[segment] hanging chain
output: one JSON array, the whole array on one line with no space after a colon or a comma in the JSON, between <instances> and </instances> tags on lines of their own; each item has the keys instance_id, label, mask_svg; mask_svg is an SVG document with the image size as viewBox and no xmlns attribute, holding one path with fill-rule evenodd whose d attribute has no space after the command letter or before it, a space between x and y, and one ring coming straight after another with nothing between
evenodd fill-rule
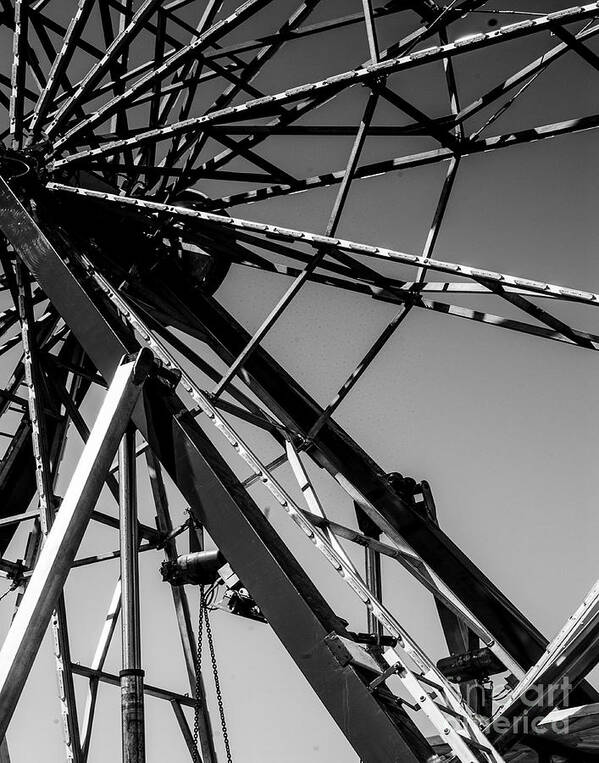
<instances>
[{"instance_id":1,"label":"hanging chain","mask_svg":"<svg viewBox=\"0 0 599 763\"><path fill-rule=\"evenodd\" d=\"M201 678L201 669L203 641L204 620L212 665L215 688L226 755L228 763L232 763L232 759L221 689L209 615L209 609L205 594L205 587L200 585L200 597L196 665L196 704L194 718L194 740L196 751L198 750L199 735L200 704L202 695ZM202 763L198 752L195 763Z\"/></svg>"},{"instance_id":2,"label":"hanging chain","mask_svg":"<svg viewBox=\"0 0 599 763\"><path fill-rule=\"evenodd\" d=\"M198 623L197 649L196 654L195 677L195 694L196 702L194 716L194 727L193 736L196 755L194 759L194 763L202 763L198 749L200 732L199 731L201 706L200 705L203 700L203 696L201 682L201 668L202 648L203 626L204 617L203 613L204 597L204 587L200 585L200 603Z\"/></svg>"}]
</instances>

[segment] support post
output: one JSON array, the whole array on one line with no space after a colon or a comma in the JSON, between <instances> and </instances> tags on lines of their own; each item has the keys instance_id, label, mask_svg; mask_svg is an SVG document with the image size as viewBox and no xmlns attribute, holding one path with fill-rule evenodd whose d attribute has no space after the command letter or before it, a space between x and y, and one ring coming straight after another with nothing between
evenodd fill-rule
<instances>
[{"instance_id":1,"label":"support post","mask_svg":"<svg viewBox=\"0 0 599 763\"><path fill-rule=\"evenodd\" d=\"M190 685L191 693L197 704L196 708L199 742L203 763L216 763L216 755L211 721L206 702L206 694L201 671L196 672L196 638L192 625L187 595L184 586L170 586ZM161 467L155 455L149 450L145 453L156 511L156 522L158 528L166 537L173 529ZM165 557L174 562L178 556L176 540L174 538L164 544ZM196 530L193 526L190 530L190 550L202 550ZM179 713L180 707L174 702L173 707L187 744L188 740ZM193 549L191 545L197 545L198 549Z\"/></svg>"},{"instance_id":2,"label":"support post","mask_svg":"<svg viewBox=\"0 0 599 763\"><path fill-rule=\"evenodd\" d=\"M365 561L366 583L368 588L376 597L380 601L382 601L382 586L381 563L380 554L373 548L365 547ZM383 629L381 624L369 608L367 611L367 631L379 637L383 635Z\"/></svg>"},{"instance_id":3,"label":"support post","mask_svg":"<svg viewBox=\"0 0 599 763\"><path fill-rule=\"evenodd\" d=\"M382 602L382 580L381 559L380 554L376 549L366 546L364 550L365 552L365 577L367 586L372 593ZM368 517L357 502L354 502L354 506L358 524L361 532L367 537L373 538L374 540L379 541L381 536L380 528ZM367 608L367 632L373 634L380 638L383 634L383 629L382 625L369 608Z\"/></svg>"},{"instance_id":4,"label":"support post","mask_svg":"<svg viewBox=\"0 0 599 763\"><path fill-rule=\"evenodd\" d=\"M143 672L141 665L140 612L139 591L138 548L136 482L135 429L131 423L127 428L119 449L119 494L120 516L120 562L122 593L121 627L122 631L122 669L120 673L122 738L122 763L144 763L145 759Z\"/></svg>"},{"instance_id":5,"label":"support post","mask_svg":"<svg viewBox=\"0 0 599 763\"><path fill-rule=\"evenodd\" d=\"M141 350L134 361L126 361L119 366L66 492L56 519L49 533L21 603L0 652L0 739L4 736L50 620L58 601L114 456L139 396L141 385L152 367L153 355L149 350Z\"/></svg>"}]
</instances>

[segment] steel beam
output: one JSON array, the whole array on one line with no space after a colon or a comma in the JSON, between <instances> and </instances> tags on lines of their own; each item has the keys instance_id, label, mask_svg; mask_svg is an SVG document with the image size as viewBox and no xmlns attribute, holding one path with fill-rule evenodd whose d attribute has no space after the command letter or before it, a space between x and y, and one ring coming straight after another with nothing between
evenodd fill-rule
<instances>
[{"instance_id":1,"label":"steel beam","mask_svg":"<svg viewBox=\"0 0 599 763\"><path fill-rule=\"evenodd\" d=\"M120 680L118 676L101 670L78 664L73 664L73 673L87 678L92 679L118 687L120 686ZM180 704L190 707L194 707L195 702L191 697L147 684L144 684L144 693L149 696L170 701L176 701Z\"/></svg>"},{"instance_id":2,"label":"steel beam","mask_svg":"<svg viewBox=\"0 0 599 763\"><path fill-rule=\"evenodd\" d=\"M122 644L122 669L120 673L121 689L122 752L122 763L145 763L144 698L143 694L144 672L141 666L141 647L137 517L136 484L135 428L129 424L121 442L119 450L120 557L122 596L121 622Z\"/></svg>"},{"instance_id":3,"label":"steel beam","mask_svg":"<svg viewBox=\"0 0 599 763\"><path fill-rule=\"evenodd\" d=\"M537 661L548 642L517 609L440 529L416 514L391 489L383 472L336 423L329 421L315 438L311 455L341 482L382 530L391 538L402 543L406 539L426 563L466 606L525 670ZM252 389L284 424L306 434L323 411L296 382L260 347L246 362L246 379ZM169 284L169 276L166 272L159 274L163 295L171 284L182 312L177 327L202 338L228 363L247 342L248 333L212 299L191 294L181 280ZM595 698L595 691L588 687L582 694Z\"/></svg>"},{"instance_id":4,"label":"steel beam","mask_svg":"<svg viewBox=\"0 0 599 763\"><path fill-rule=\"evenodd\" d=\"M26 591L0 652L0 737L4 736L50 620L52 612L56 606L107 473L141 390L141 385L151 367L152 354L144 349L136 359L127 361L117 367L114 378L66 492L58 515L49 533Z\"/></svg>"},{"instance_id":5,"label":"steel beam","mask_svg":"<svg viewBox=\"0 0 599 763\"><path fill-rule=\"evenodd\" d=\"M158 213L190 225L205 224L216 228L218 236L234 230L246 231L277 240L308 244L318 251L324 247L334 253L345 257L349 254L366 256L376 260L388 261L451 274L459 278L469 278L486 284L487 288L491 285L520 288L531 292L531 296L538 293L595 306L599 304L599 294L570 288L555 284L523 278L509 274L486 270L467 265L443 261L383 247L371 245L325 235L206 212L177 205L150 201L50 182L46 187L51 190L57 191L66 198L70 195L113 204L117 207L134 208L140 215Z\"/></svg>"}]
</instances>

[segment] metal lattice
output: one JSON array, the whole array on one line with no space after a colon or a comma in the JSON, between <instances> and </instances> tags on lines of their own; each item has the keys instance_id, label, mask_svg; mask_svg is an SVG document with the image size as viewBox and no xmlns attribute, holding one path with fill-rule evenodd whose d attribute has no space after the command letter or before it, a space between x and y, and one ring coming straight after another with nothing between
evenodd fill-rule
<instances>
[{"instance_id":1,"label":"metal lattice","mask_svg":"<svg viewBox=\"0 0 599 763\"><path fill-rule=\"evenodd\" d=\"M556 113L555 122L535 123L550 77L563 87L566 61L596 76L599 2L571 7L559 2L508 3L506 8L479 1L354 2L249 0L239 5L221 0L82 0L68 10L61 0L0 0L0 47L0 108L0 225L2 372L0 490L0 571L16 594L14 621L0 655L0 737L5 734L48 624L53 634L67 761L94 760L93 722L100 684L121 685L123 761L153 760L144 743L144 692L171 706L191 761L212 763L217 756L184 583L200 583L212 661L216 662L202 580L186 578L186 565L217 558L224 608L270 625L362 761L426 761L433 755L470 762L570 753L568 737L518 731L517 719L540 720L562 703L564 677L575 686L579 705L599 700L584 678L596 662L595 589L551 645L440 529L429 484L383 471L333 418L392 337L409 327L408 316L427 311L596 351L599 338L569 321L599 304L599 293L446 260L438 241L464 167L539 141L568 140L599 127L597 114ZM330 400L321 406L264 348L296 296L312 286L396 307L395 313ZM191 695L146 683L142 663L138 555L154 549L165 556ZM488 667L451 681L382 597L382 556L399 564L433 596L451 656L481 651ZM85 666L70 654L68 598L62 591L69 570L120 557L120 573L93 659ZM432 217L418 250L379 240L378 188L401 175L410 180L425 167L434 170ZM366 609L366 633L341 617L263 506L264 497L297 525ZM272 309L261 311L257 329L249 333L218 298L233 273L257 273L286 284ZM313 463L335 480L354 517L343 524L328 519ZM120 529L120 550L76 557L84 532L88 543L96 523ZM144 457L156 526L137 520L135 461ZM118 677L105 668L119 616L122 622L122 668ZM501 675L506 690L493 705L484 699L491 675ZM103 485L117 501L121 517L95 506ZM76 470L67 454L76 435L86 443ZM77 708L76 677L88 681L86 711ZM106 399L93 427L89 423L94 388ZM357 209L366 235L348 235ZM505 316L479 309L480 301L505 306ZM18 561L10 555L27 527L26 546ZM181 494L192 515L177 524ZM181 556L176 539L189 534L189 555ZM222 555L208 557L203 532ZM366 549L359 565L349 543ZM529 689L537 689L537 704L523 701ZM235 759L223 724L226 757Z\"/></svg>"}]
</instances>

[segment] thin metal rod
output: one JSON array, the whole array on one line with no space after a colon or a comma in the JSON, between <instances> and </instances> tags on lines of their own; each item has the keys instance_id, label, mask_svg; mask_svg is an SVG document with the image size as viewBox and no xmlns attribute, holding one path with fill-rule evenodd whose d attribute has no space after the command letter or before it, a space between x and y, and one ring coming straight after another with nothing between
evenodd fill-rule
<instances>
[{"instance_id":1,"label":"thin metal rod","mask_svg":"<svg viewBox=\"0 0 599 763\"><path fill-rule=\"evenodd\" d=\"M308 279L309 275L316 269L327 252L323 249L316 252L310 261L285 292L239 355L228 369L214 389L212 394L215 398L222 393L227 385L236 375L251 354L258 346Z\"/></svg>"},{"instance_id":2,"label":"thin metal rod","mask_svg":"<svg viewBox=\"0 0 599 763\"><path fill-rule=\"evenodd\" d=\"M186 592L184 586L171 586L171 590L191 691L197 703L198 731L203 763L216 763L216 756L212 726L206 700L206 694L202 675L196 675L195 639ZM147 464L157 516L157 527L167 536L173 529L160 462L149 449L146 453ZM178 555L175 538L164 544L165 555L170 561L175 561ZM189 742L184 727L179 723L187 744ZM176 713L175 703L172 703Z\"/></svg>"},{"instance_id":3,"label":"thin metal rod","mask_svg":"<svg viewBox=\"0 0 599 763\"><path fill-rule=\"evenodd\" d=\"M92 671L102 671L116 627L121 607L121 582L119 578L114 589L91 665ZM81 737L82 756L85 763L88 759L98 691L99 678L96 674L89 677L89 685L82 726Z\"/></svg>"},{"instance_id":4,"label":"thin metal rod","mask_svg":"<svg viewBox=\"0 0 599 763\"><path fill-rule=\"evenodd\" d=\"M296 450L292 443L289 440L286 444L287 458L291 466L293 473L308 506L311 514L318 516L322 519L327 520L323 506L302 462L299 454ZM352 571L354 575L359 576L357 569L350 558L329 526L325 525L322 529L329 541L331 545ZM304 516L308 517L308 513L302 512Z\"/></svg>"},{"instance_id":5,"label":"thin metal rod","mask_svg":"<svg viewBox=\"0 0 599 763\"><path fill-rule=\"evenodd\" d=\"M135 438L135 428L129 424L122 439L119 450L119 494L120 516L120 562L122 593L121 628L122 636L122 669L120 673L122 737L122 763L145 763L145 746L143 672L141 665L141 645L138 556Z\"/></svg>"},{"instance_id":6,"label":"thin metal rod","mask_svg":"<svg viewBox=\"0 0 599 763\"><path fill-rule=\"evenodd\" d=\"M325 232L326 236L335 236L350 190L373 116L378 100L378 91L372 91L369 97L364 110L356 136L354 140L339 189L336 195L333 207Z\"/></svg>"},{"instance_id":7,"label":"thin metal rod","mask_svg":"<svg viewBox=\"0 0 599 763\"><path fill-rule=\"evenodd\" d=\"M157 81L152 88L157 96L157 102L156 124L165 123L170 119L170 113L180 99L181 93L172 94L165 98L162 81ZM185 111L189 99L193 99L197 86L201 80L202 74L202 68L197 61L190 61L178 71L178 79L184 80L189 77L193 84L185 100L180 113ZM211 27L217 14L222 6L224 0L209 0L195 30L197 34L201 34ZM161 65L166 57L163 49L162 54L156 57L156 64Z\"/></svg>"},{"instance_id":8,"label":"thin metal rod","mask_svg":"<svg viewBox=\"0 0 599 763\"><path fill-rule=\"evenodd\" d=\"M81 439L85 442L89 439L90 431L82 415L65 387L57 381L56 376L50 373L46 378L51 388L55 393L65 409L66 413L70 418ZM114 497L118 500L118 484L113 474L109 472L106 478L106 483L108 488Z\"/></svg>"},{"instance_id":9,"label":"thin metal rod","mask_svg":"<svg viewBox=\"0 0 599 763\"><path fill-rule=\"evenodd\" d=\"M356 13L351 15L331 19L284 32L278 31L255 40L251 40L229 45L206 54L206 60L227 57L233 53L243 53L262 48L265 44L278 43L283 39L294 40L349 26L363 23L364 19L363 13ZM385 6L374 9L373 13L374 17L380 18L396 14L405 10L404 8L392 6Z\"/></svg>"},{"instance_id":10,"label":"thin metal rod","mask_svg":"<svg viewBox=\"0 0 599 763\"><path fill-rule=\"evenodd\" d=\"M39 518L39 510L36 509L20 514L4 517L0 521L0 526L10 525L15 524L32 519Z\"/></svg>"},{"instance_id":11,"label":"thin metal rod","mask_svg":"<svg viewBox=\"0 0 599 763\"><path fill-rule=\"evenodd\" d=\"M191 697L154 686L145 683L144 692L146 695L169 701L175 700L182 705L193 708L195 705L195 700ZM88 666L77 664L73 664L73 672L77 675L83 676L88 678L97 677L100 682L106 683L115 686L120 686L120 680L118 676L107 672L93 669Z\"/></svg>"},{"instance_id":12,"label":"thin metal rod","mask_svg":"<svg viewBox=\"0 0 599 763\"><path fill-rule=\"evenodd\" d=\"M468 157L483 153L499 150L522 144L527 144L599 128L599 115L592 115L549 124L537 125L522 130L467 142L462 144L461 157ZM292 185L276 184L215 199L211 202L213 208L221 209L242 204L248 204L280 196L285 196L338 184L342 180L343 170L304 178ZM363 165L356 169L355 179L366 179L393 172L397 172L447 161L453 156L451 149L440 148L409 155L395 157ZM60 161L67 164L78 155L74 154L68 159ZM198 178L203 175L198 171ZM59 162L55 162L55 166L59 166ZM212 162L211 169L216 164Z\"/></svg>"},{"instance_id":13,"label":"thin metal rod","mask_svg":"<svg viewBox=\"0 0 599 763\"><path fill-rule=\"evenodd\" d=\"M374 63L378 63L380 59L380 55L373 10L372 0L362 0L362 3L364 11L364 18L371 60Z\"/></svg>"},{"instance_id":14,"label":"thin metal rod","mask_svg":"<svg viewBox=\"0 0 599 763\"><path fill-rule=\"evenodd\" d=\"M573 328L541 307L532 302L525 297L520 295L506 292L495 284L492 287L493 292L504 300L517 307L552 329L560 333L564 336L580 346L590 349L599 350L599 345L590 338L581 337Z\"/></svg>"},{"instance_id":15,"label":"thin metal rod","mask_svg":"<svg viewBox=\"0 0 599 763\"><path fill-rule=\"evenodd\" d=\"M179 703L174 698L171 702L175 716L193 763L197 763L197 751L194 739L182 709Z\"/></svg>"},{"instance_id":16,"label":"thin metal rod","mask_svg":"<svg viewBox=\"0 0 599 763\"><path fill-rule=\"evenodd\" d=\"M389 87L385 86L380 89L381 96L396 108L409 116L425 127L427 133L434 137L440 144L456 154L460 152L460 143L452 133L407 100L393 91Z\"/></svg>"},{"instance_id":17,"label":"thin metal rod","mask_svg":"<svg viewBox=\"0 0 599 763\"><path fill-rule=\"evenodd\" d=\"M409 304L404 304L396 314L366 353L360 362L322 413L313 426L307 436L309 440L315 437L347 396L377 356L381 350L407 316L409 312Z\"/></svg>"},{"instance_id":18,"label":"thin metal rod","mask_svg":"<svg viewBox=\"0 0 599 763\"><path fill-rule=\"evenodd\" d=\"M314 255L300 274L294 281L233 363L213 391L215 397L222 393L225 387L240 369L250 355L256 348L302 287L310 275L326 256L326 249L319 249ZM336 232L351 185L353 177L376 105L378 97L376 93L371 93L366 105L359 129L353 143L349 158L346 167L343 180L337 193L331 214L325 232L325 236L333 236Z\"/></svg>"},{"instance_id":19,"label":"thin metal rod","mask_svg":"<svg viewBox=\"0 0 599 763\"><path fill-rule=\"evenodd\" d=\"M98 554L91 556L79 558L74 561L72 567L73 569L79 567L86 566L112 560L120 557L121 555L120 549L115 549L115 550ZM140 544L138 548L138 553L142 553L146 551L154 550L158 548L158 542L149 542L144 544ZM27 573L23 576L27 578Z\"/></svg>"},{"instance_id":20,"label":"thin metal rod","mask_svg":"<svg viewBox=\"0 0 599 763\"><path fill-rule=\"evenodd\" d=\"M24 355L25 379L28 391L31 431L39 509L40 524L43 534L47 537L55 518L55 510L52 473L49 456L47 430L43 404L47 394L44 387L34 329L35 323L29 274L19 260L16 265L16 273ZM81 756L76 701L71 666L66 608L64 596L60 596L51 619L59 693L67 760L81 763Z\"/></svg>"},{"instance_id":21,"label":"thin metal rod","mask_svg":"<svg viewBox=\"0 0 599 763\"><path fill-rule=\"evenodd\" d=\"M569 47L572 50L595 69L599 71L599 57L585 45L577 39L577 37L559 24L557 24L552 27L552 33L565 42Z\"/></svg>"},{"instance_id":22,"label":"thin metal rod","mask_svg":"<svg viewBox=\"0 0 599 763\"><path fill-rule=\"evenodd\" d=\"M425 283L416 296L410 291L415 282L406 282L395 287L390 279L389 285L367 283L354 274L355 282L326 275L312 274L309 281L365 295L382 302L397 304L410 299L414 299L414 306L443 314L475 321L521 333L526 333L553 341L587 347L594 349L592 345L584 344L583 340L588 340L593 344L599 343L599 336L571 329L579 341L568 338L562 334L537 325L525 323L497 315L438 301L424 299L419 295L426 292L469 294L490 294L489 290L481 284L434 282ZM268 271L293 277L300 273L298 269L276 263ZM520 289L504 289L505 293L512 293L531 296L527 291ZM536 299L542 297L553 299L552 295L535 294ZM256 267L254 263L240 262L239 264L249 267Z\"/></svg>"},{"instance_id":23,"label":"thin metal rod","mask_svg":"<svg viewBox=\"0 0 599 763\"><path fill-rule=\"evenodd\" d=\"M265 468L270 471L274 471L281 466L287 463L287 455L282 455L272 460L274 461L269 462ZM250 487L255 484L261 480L261 476L258 474L253 474L242 482L242 486L246 488Z\"/></svg>"}]
</instances>

